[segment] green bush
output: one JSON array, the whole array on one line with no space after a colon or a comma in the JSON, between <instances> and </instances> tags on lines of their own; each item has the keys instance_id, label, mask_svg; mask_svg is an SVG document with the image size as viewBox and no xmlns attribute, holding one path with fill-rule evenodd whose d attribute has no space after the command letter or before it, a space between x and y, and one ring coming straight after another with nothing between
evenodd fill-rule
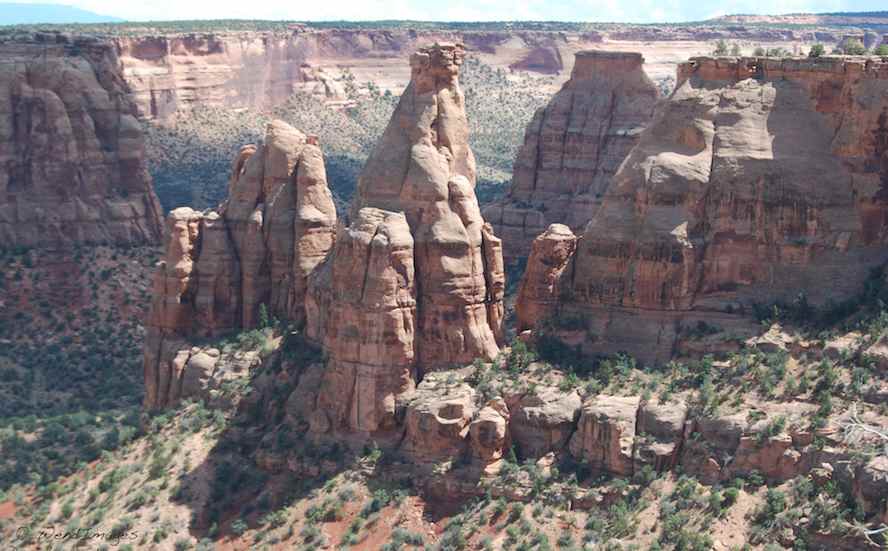
<instances>
[{"instance_id":1,"label":"green bush","mask_svg":"<svg viewBox=\"0 0 888 551\"><path fill-rule=\"evenodd\" d=\"M238 519L233 521L230 527L232 533L239 536L245 533L248 529L248 525L242 519Z\"/></svg>"},{"instance_id":2,"label":"green bush","mask_svg":"<svg viewBox=\"0 0 888 551\"><path fill-rule=\"evenodd\" d=\"M821 57L826 54L826 50L823 44L818 43L813 45L810 50L808 54L809 58L816 58Z\"/></svg>"},{"instance_id":3,"label":"green bush","mask_svg":"<svg viewBox=\"0 0 888 551\"><path fill-rule=\"evenodd\" d=\"M847 55L865 55L867 51L864 45L860 40L854 39L850 39L845 42L841 47L842 52Z\"/></svg>"}]
</instances>

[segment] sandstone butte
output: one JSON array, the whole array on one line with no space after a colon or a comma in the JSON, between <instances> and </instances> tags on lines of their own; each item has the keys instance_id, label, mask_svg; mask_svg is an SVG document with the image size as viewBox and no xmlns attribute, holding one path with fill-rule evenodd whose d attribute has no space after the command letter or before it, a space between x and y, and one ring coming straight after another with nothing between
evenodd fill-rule
<instances>
[{"instance_id":1,"label":"sandstone butte","mask_svg":"<svg viewBox=\"0 0 888 551\"><path fill-rule=\"evenodd\" d=\"M363 168L351 210L351 225L342 229L330 257L310 278L306 309L308 313L307 337L321 343L329 356L311 425L314 433L349 432L366 435L394 428L396 401L411 392L417 380L433 369L469 363L476 358L493 359L499 351L502 335L504 278L501 242L482 218L475 194L475 161L468 144L468 125L458 75L464 54L462 45L442 44L422 49L410 57L411 79L382 136Z\"/></svg>"},{"instance_id":2,"label":"sandstone butte","mask_svg":"<svg viewBox=\"0 0 888 551\"><path fill-rule=\"evenodd\" d=\"M82 243L140 244L158 242L162 232L161 212L147 169L142 131L114 48L106 42L86 37L71 38L65 35L36 33L0 40L0 247L66 246Z\"/></svg>"},{"instance_id":3,"label":"sandstone butte","mask_svg":"<svg viewBox=\"0 0 888 551\"><path fill-rule=\"evenodd\" d=\"M813 306L858 294L871 269L886 261L886 199L888 191L888 64L877 59L853 58L790 59L734 58L695 58L679 66L677 88L670 98L658 104L652 121L606 188L601 207L578 236L564 226L552 226L535 240L517 306L519 330L539 326L544 319L588 353L630 352L645 362L665 362L676 352L683 331L699 322L739 331L752 316L752 305L794 300L801 292Z\"/></svg>"},{"instance_id":4,"label":"sandstone butte","mask_svg":"<svg viewBox=\"0 0 888 551\"><path fill-rule=\"evenodd\" d=\"M207 354L189 345L189 338L213 336L235 329L256 327L261 306L266 306L269 315L303 324L305 317L305 297L308 274L326 257L335 240L336 210L327 184L322 152L314 139L278 120L268 124L263 144L244 146L233 162L227 201L211 212L197 212L185 206L169 212L166 222L167 241L164 256L154 277L152 305L148 320L144 355L145 405L150 408L162 407L202 390L214 376L219 352Z\"/></svg>"},{"instance_id":5,"label":"sandstone butte","mask_svg":"<svg viewBox=\"0 0 888 551\"><path fill-rule=\"evenodd\" d=\"M571 77L545 107L538 109L528 127L514 166L512 184L506 197L485 209L484 214L503 238L506 258L528 257L533 239L554 223L564 224L576 231L581 231L598 210L607 187L622 162L637 142L642 130L650 122L659 91L643 70L644 59L637 53L594 51L577 52Z\"/></svg>"}]
</instances>

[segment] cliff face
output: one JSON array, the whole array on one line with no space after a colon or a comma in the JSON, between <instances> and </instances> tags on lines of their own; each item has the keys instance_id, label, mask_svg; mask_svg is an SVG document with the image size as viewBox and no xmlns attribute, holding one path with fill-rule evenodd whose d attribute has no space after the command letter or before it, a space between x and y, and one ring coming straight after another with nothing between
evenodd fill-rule
<instances>
[{"instance_id":1,"label":"cliff face","mask_svg":"<svg viewBox=\"0 0 888 551\"><path fill-rule=\"evenodd\" d=\"M682 326L702 320L722 327L751 312L751 304L793 299L802 292L812 304L837 301L858 291L870 269L888 258L886 243L886 124L888 120L888 65L881 62L831 59L788 60L742 59L695 59L679 67L679 85L672 97L659 105L652 122L619 170L600 207L580 238L575 252L559 280L556 311L584 318L587 352L629 351L646 361L666 361L672 354ZM552 271L542 265L528 267L528 277ZM556 243L539 245L552 250Z\"/></svg>"},{"instance_id":2,"label":"cliff face","mask_svg":"<svg viewBox=\"0 0 888 551\"><path fill-rule=\"evenodd\" d=\"M197 104L221 107L269 107L281 102L299 88L312 90L315 84L324 84L307 64L310 47L289 37L267 33L248 35L229 35L222 33L170 36L145 36L116 38L116 45L125 68L125 75L133 91L133 97L142 118L163 119L179 111L186 111Z\"/></svg>"},{"instance_id":3,"label":"cliff face","mask_svg":"<svg viewBox=\"0 0 888 551\"><path fill-rule=\"evenodd\" d=\"M139 114L142 118L163 120L178 111L187 111L196 105L237 108L265 108L276 105L297 91L310 92L338 102L346 98L336 79L347 69L359 85L371 80L380 89L400 94L410 79L410 72L402 60L427 43L461 42L487 65L507 71L516 70L554 76L556 86L571 76L575 53L592 48L605 50L642 49L649 60L649 73L659 78L672 77L676 60L711 51L715 41L722 40L783 46L791 50L797 44L819 42L833 44L839 42L848 29L785 29L754 25L680 26L656 26L610 25L599 30L579 30L568 25L558 30L533 30L516 25L507 30L455 30L451 27L410 29L392 28L315 28L293 24L288 31L271 31L131 34L112 38L121 60Z\"/></svg>"},{"instance_id":4,"label":"cliff face","mask_svg":"<svg viewBox=\"0 0 888 551\"><path fill-rule=\"evenodd\" d=\"M613 176L651 118L658 93L657 88L642 70L644 60L640 54L597 51L578 52L571 78L543 109L538 110L526 131L524 143L515 162L512 185L506 199L485 209L485 215L504 238L507 257L527 256L533 239L553 223L562 223L579 232L595 213Z\"/></svg>"},{"instance_id":5,"label":"cliff face","mask_svg":"<svg viewBox=\"0 0 888 551\"><path fill-rule=\"evenodd\" d=\"M162 226L159 207L146 166L143 138L115 52L107 43L87 38L75 38L52 34L14 35L0 41L0 247L69 245L74 243L101 242L124 244L152 243L159 240Z\"/></svg>"},{"instance_id":6,"label":"cliff face","mask_svg":"<svg viewBox=\"0 0 888 551\"><path fill-rule=\"evenodd\" d=\"M260 309L264 305L270 315L291 320L298 325L305 322L305 297L307 277L332 247L335 236L336 212L327 184L322 154L314 139L279 121L269 123L264 143L243 148L233 163L229 199L214 211L203 213L184 207L172 211L167 218L167 250L155 276L152 307L148 321L144 363L147 407L163 407L182 397L182 381L188 376L191 352L187 337L210 336L231 329L256 327Z\"/></svg>"},{"instance_id":7,"label":"cliff face","mask_svg":"<svg viewBox=\"0 0 888 551\"><path fill-rule=\"evenodd\" d=\"M290 32L216 33L116 37L114 42L125 69L125 76L141 116L150 119L164 119L178 111L187 111L197 104L236 108L267 108L281 103L296 91L310 92L335 100L345 100L340 84L333 79L346 67L362 83L371 79L381 88L400 93L412 76L402 60L426 43L463 42L494 65L555 75L564 69L561 51L576 47L560 33L525 32L459 32L444 30L409 31L405 30L310 29L294 26ZM578 44L591 44L601 39L592 35L574 38Z\"/></svg>"},{"instance_id":8,"label":"cliff face","mask_svg":"<svg viewBox=\"0 0 888 551\"><path fill-rule=\"evenodd\" d=\"M475 162L467 143L468 127L457 74L464 55L462 45L435 45L411 56L412 77L381 139L361 173L350 227L343 230L328 263L310 279L307 336L324 344L330 356L312 429L319 433L343 430L370 433L393 426L396 400L410 390L424 371L470 362L477 357L491 359L497 354L501 332L504 278L500 242L482 218L474 192Z\"/></svg>"}]
</instances>

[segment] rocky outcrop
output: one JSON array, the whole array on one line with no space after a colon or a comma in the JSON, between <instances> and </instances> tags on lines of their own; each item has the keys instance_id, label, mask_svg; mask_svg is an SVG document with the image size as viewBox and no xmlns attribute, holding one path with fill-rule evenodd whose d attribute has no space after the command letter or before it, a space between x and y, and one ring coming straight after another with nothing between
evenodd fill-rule
<instances>
[{"instance_id":1,"label":"rocky outcrop","mask_svg":"<svg viewBox=\"0 0 888 551\"><path fill-rule=\"evenodd\" d=\"M501 313L488 318L488 310L501 304L504 285L500 242L485 225L475 195L475 160L468 143L468 128L463 95L458 82L458 73L464 54L460 45L443 45L422 50L410 58L413 76L388 125L360 175L354 209L370 207L403 212L415 240L417 287L417 358L424 369L469 362L477 357L492 358L498 350L496 341L501 335Z\"/></svg>"},{"instance_id":2,"label":"rocky outcrop","mask_svg":"<svg viewBox=\"0 0 888 551\"><path fill-rule=\"evenodd\" d=\"M551 452L562 453L566 448L579 420L582 404L582 400L576 391L565 392L553 387L539 386L534 391L507 397L510 414L509 427L512 441L519 458L538 459Z\"/></svg>"},{"instance_id":3,"label":"rocky outcrop","mask_svg":"<svg viewBox=\"0 0 888 551\"><path fill-rule=\"evenodd\" d=\"M91 38L49 34L30 34L0 38L0 247L68 246L85 243L132 244L154 243L160 240L162 227L159 205L147 170L142 130L136 118L115 52L108 44Z\"/></svg>"},{"instance_id":4,"label":"rocky outcrop","mask_svg":"<svg viewBox=\"0 0 888 551\"><path fill-rule=\"evenodd\" d=\"M438 374L430 374L420 385L411 397L406 407L405 426L405 435L401 447L402 451L416 463L420 465L432 465L436 463L456 461L466 453L469 447L469 439L470 425L476 412L474 388L463 382L450 383Z\"/></svg>"},{"instance_id":5,"label":"rocky outcrop","mask_svg":"<svg viewBox=\"0 0 888 551\"><path fill-rule=\"evenodd\" d=\"M415 380L416 292L414 241L403 214L371 208L360 209L349 228L341 228L331 258L311 277L306 307L308 315L307 335L323 345L329 356L319 394L318 409L311 427L320 434L341 427L368 433L395 428L395 399L413 389Z\"/></svg>"},{"instance_id":6,"label":"rocky outcrop","mask_svg":"<svg viewBox=\"0 0 888 551\"><path fill-rule=\"evenodd\" d=\"M642 54L599 51L578 52L570 79L545 107L538 110L527 128L524 141L515 162L512 185L506 198L484 210L486 216L505 240L507 257L527 257L531 241L552 223L562 223L579 232L596 212L615 172L636 142L642 130L650 121L658 94L657 88L644 72Z\"/></svg>"},{"instance_id":7,"label":"rocky outcrop","mask_svg":"<svg viewBox=\"0 0 888 551\"><path fill-rule=\"evenodd\" d=\"M326 412L329 419L316 425L319 429L370 434L392 427L394 404L424 373L442 367L470 363L474 358L494 359L502 333L504 275L500 243L482 218L474 192L475 162L467 141L468 131L463 96L456 77L464 55L462 46L443 44L424 49L411 56L412 78L384 133L362 171L352 210L352 225L341 232L342 237L325 264L310 281L308 336L324 345L330 358L323 385L332 402L319 404L319 416Z\"/></svg>"},{"instance_id":8,"label":"rocky outcrop","mask_svg":"<svg viewBox=\"0 0 888 551\"><path fill-rule=\"evenodd\" d=\"M509 411L501 397L491 401L479 411L478 415L473 419L469 427L470 438L473 457L486 473L496 473L500 463L509 447Z\"/></svg>"},{"instance_id":9,"label":"rocky outcrop","mask_svg":"<svg viewBox=\"0 0 888 551\"><path fill-rule=\"evenodd\" d=\"M520 284L516 305L517 322L519 331L530 329L542 321L548 320L557 312L561 280L576 249L577 238L568 226L561 224L551 224L548 229L534 240L532 246L526 269Z\"/></svg>"},{"instance_id":10,"label":"rocky outcrop","mask_svg":"<svg viewBox=\"0 0 888 551\"><path fill-rule=\"evenodd\" d=\"M697 417L688 426L688 433L680 460L686 472L694 474L707 483L715 483L756 472L769 480L784 481L804 473L824 462L834 463L838 460L847 460L849 452L841 446L842 436L833 425L814 432L807 427L815 409L811 404L791 402L779 404L765 404L761 408L752 406L749 411L706 417ZM815 437L819 440L819 445L814 445Z\"/></svg>"},{"instance_id":11,"label":"rocky outcrop","mask_svg":"<svg viewBox=\"0 0 888 551\"><path fill-rule=\"evenodd\" d=\"M600 395L584 404L577 429L570 441L570 452L578 460L587 463L593 470L624 476L631 476L634 472L634 446L636 431L636 419L640 401L638 397L623 397Z\"/></svg>"},{"instance_id":12,"label":"rocky outcrop","mask_svg":"<svg viewBox=\"0 0 888 551\"><path fill-rule=\"evenodd\" d=\"M454 42L463 44L486 65L505 71L524 71L551 76L555 87L570 78L576 52L591 49L611 49L642 48L657 66L650 69L659 81L673 71L677 59L670 43L682 43L681 51L709 52L718 39L785 47L791 51L796 44L817 42L834 44L840 41L847 28L776 28L771 25L654 26L612 25L591 31L587 24L514 24L507 29L497 25L457 30L445 23L438 28L401 29L388 26L321 28L295 24L275 30L233 30L224 26L208 31L206 26L196 32L184 32L160 25L137 33L132 29L110 39L119 56L139 114L145 118L162 120L200 105L227 108L268 108L284 102L292 93L315 93L334 105L343 103L343 76L353 75L358 86L371 80L379 89L401 94L411 77L402 60L426 44Z\"/></svg>"},{"instance_id":13,"label":"rocky outcrop","mask_svg":"<svg viewBox=\"0 0 888 551\"><path fill-rule=\"evenodd\" d=\"M639 407L636 425L637 437L635 447L635 469L648 465L658 472L671 470L678 464L685 435L688 413L686 405L681 403L664 403L657 400L648 400L642 402Z\"/></svg>"},{"instance_id":14,"label":"rocky outcrop","mask_svg":"<svg viewBox=\"0 0 888 551\"><path fill-rule=\"evenodd\" d=\"M126 36L115 38L114 43L125 68L125 75L133 91L133 98L143 118L165 119L179 111L187 111L197 105L237 108L269 108L283 102L296 91L319 92L331 100L342 100L341 93L328 85L331 80L320 70L309 65L314 44L301 40L298 31L291 34L270 32L266 33L234 34L222 32L201 34Z\"/></svg>"},{"instance_id":15,"label":"rocky outcrop","mask_svg":"<svg viewBox=\"0 0 888 551\"><path fill-rule=\"evenodd\" d=\"M153 301L148 321L144 363L147 407L161 407L176 401L182 394L172 390L182 379L190 376L181 361L188 337L216 335L227 330L256 327L263 306L268 316L288 320L298 326L305 323L305 297L308 276L332 248L335 236L336 211L327 185L322 153L314 139L279 121L268 124L264 144L243 147L233 163L228 200L213 211L199 213L185 206L172 211L167 218L167 247L154 279Z\"/></svg>"},{"instance_id":16,"label":"rocky outcrop","mask_svg":"<svg viewBox=\"0 0 888 551\"><path fill-rule=\"evenodd\" d=\"M888 184L888 156L884 138L888 129L888 65L880 61L831 58L796 60L745 58L720 59L699 58L680 66L677 91L659 106L653 120L614 178L599 209L578 241L577 249L558 284L558 312L586 320L586 353L630 352L646 362L665 362L671 357L684 328L702 321L721 328L742 324L752 313L752 305L794 300L802 292L812 306L840 300L858 292L871 269L888 259L885 189ZM526 272L532 276L548 269L534 264Z\"/></svg>"},{"instance_id":17,"label":"rocky outcrop","mask_svg":"<svg viewBox=\"0 0 888 551\"><path fill-rule=\"evenodd\" d=\"M854 484L854 496L865 511L874 511L879 514L882 522L888 521L888 472L888 455L882 455L871 458L866 464L859 468Z\"/></svg>"}]
</instances>

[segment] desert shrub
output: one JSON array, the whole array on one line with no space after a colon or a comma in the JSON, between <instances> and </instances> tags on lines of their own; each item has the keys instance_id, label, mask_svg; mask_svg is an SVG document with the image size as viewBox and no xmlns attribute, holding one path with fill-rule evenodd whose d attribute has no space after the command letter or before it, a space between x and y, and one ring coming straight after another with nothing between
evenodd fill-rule
<instances>
[{"instance_id":1,"label":"desert shrub","mask_svg":"<svg viewBox=\"0 0 888 551\"><path fill-rule=\"evenodd\" d=\"M865 55L867 51L865 46L860 40L856 39L851 39L844 42L840 47L843 54L850 55Z\"/></svg>"},{"instance_id":2,"label":"desert shrub","mask_svg":"<svg viewBox=\"0 0 888 551\"><path fill-rule=\"evenodd\" d=\"M246 532L248 528L246 522L241 519L236 519L238 520L233 521L230 527L232 533L239 536Z\"/></svg>"},{"instance_id":3,"label":"desert shrub","mask_svg":"<svg viewBox=\"0 0 888 551\"><path fill-rule=\"evenodd\" d=\"M531 349L527 345L524 341L515 338L511 343L509 352L506 358L505 368L512 373L518 373L526 369L531 363L537 359L537 354Z\"/></svg>"}]
</instances>

